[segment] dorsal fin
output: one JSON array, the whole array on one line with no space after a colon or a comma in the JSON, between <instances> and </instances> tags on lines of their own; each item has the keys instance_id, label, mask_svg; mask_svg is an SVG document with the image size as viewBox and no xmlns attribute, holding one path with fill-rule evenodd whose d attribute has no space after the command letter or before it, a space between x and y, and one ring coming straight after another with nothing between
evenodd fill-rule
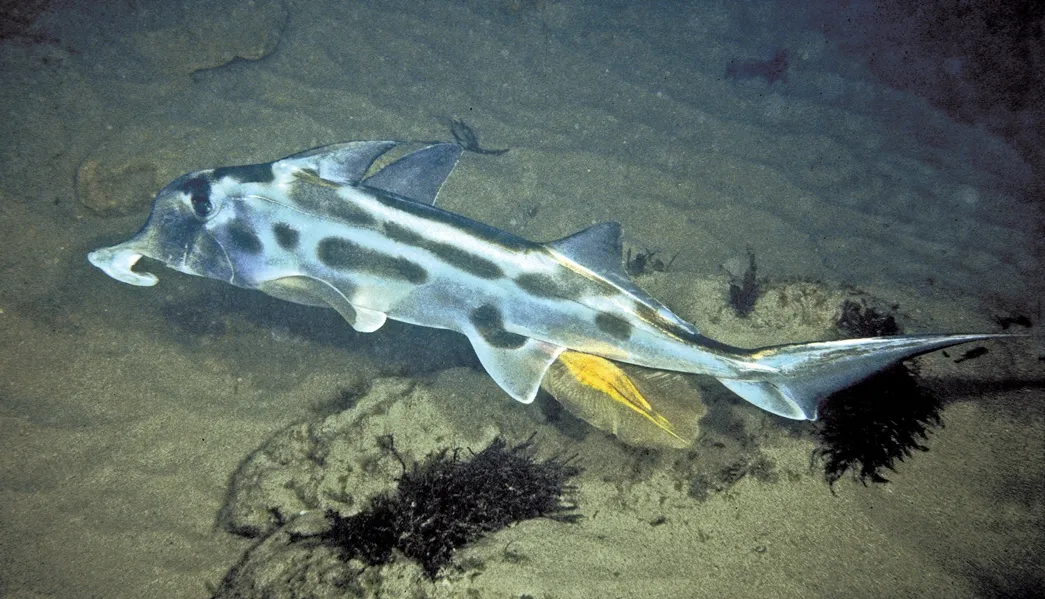
<instances>
[{"instance_id":1,"label":"dorsal fin","mask_svg":"<svg viewBox=\"0 0 1045 599\"><path fill-rule=\"evenodd\" d=\"M591 270L615 284L636 299L656 309L662 317L694 334L698 331L690 324L680 319L660 302L635 284L625 272L622 260L621 226L618 222L608 221L593 225L570 236L545 244L549 248L554 250L578 264Z\"/></svg>"},{"instance_id":2,"label":"dorsal fin","mask_svg":"<svg viewBox=\"0 0 1045 599\"><path fill-rule=\"evenodd\" d=\"M434 204L439 191L456 164L462 152L462 147L454 143L438 143L408 154L386 166L373 175L364 179L363 184L371 188L386 191L416 202L426 204Z\"/></svg>"},{"instance_id":3,"label":"dorsal fin","mask_svg":"<svg viewBox=\"0 0 1045 599\"><path fill-rule=\"evenodd\" d=\"M608 221L593 225L572 235L546 244L549 247L577 263L586 267L646 301L654 299L637 287L624 270L622 259L621 225L617 222ZM656 307L660 307L659 302L655 302Z\"/></svg>"},{"instance_id":4,"label":"dorsal fin","mask_svg":"<svg viewBox=\"0 0 1045 599\"><path fill-rule=\"evenodd\" d=\"M628 280L621 263L622 259L621 226L618 222L608 221L593 225L569 236L546 244L568 258L595 271L604 276L619 274L624 280Z\"/></svg>"},{"instance_id":5,"label":"dorsal fin","mask_svg":"<svg viewBox=\"0 0 1045 599\"><path fill-rule=\"evenodd\" d=\"M355 184L359 182L376 159L396 146L399 142L391 141L354 141L323 146L304 151L279 160L274 165L280 168L313 171L320 179L341 185Z\"/></svg>"}]
</instances>

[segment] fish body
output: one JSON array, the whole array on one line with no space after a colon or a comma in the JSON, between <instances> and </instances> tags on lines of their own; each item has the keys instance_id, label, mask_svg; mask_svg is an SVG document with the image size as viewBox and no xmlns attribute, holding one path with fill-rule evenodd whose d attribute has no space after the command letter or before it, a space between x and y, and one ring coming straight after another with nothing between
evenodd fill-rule
<instances>
[{"instance_id":1,"label":"fish body","mask_svg":"<svg viewBox=\"0 0 1045 599\"><path fill-rule=\"evenodd\" d=\"M539 244L435 207L437 193L461 156L459 144L432 143L375 169L374 161L405 144L389 141L359 141L321 147L269 163L194 171L176 179L157 194L147 224L129 241L89 253L89 261L116 279L134 285L155 285L157 277L131 269L143 255L176 270L260 291L292 302L334 308L359 332L376 332L388 318L416 325L454 330L467 336L486 370L510 396L524 403L532 402L550 366L567 350L657 369L714 376L751 403L784 417L815 419L818 400L904 358L950 345L988 338L993 335L911 336L814 343L745 350L711 340L633 283L622 268L619 224L602 223L560 240Z\"/></svg>"}]
</instances>

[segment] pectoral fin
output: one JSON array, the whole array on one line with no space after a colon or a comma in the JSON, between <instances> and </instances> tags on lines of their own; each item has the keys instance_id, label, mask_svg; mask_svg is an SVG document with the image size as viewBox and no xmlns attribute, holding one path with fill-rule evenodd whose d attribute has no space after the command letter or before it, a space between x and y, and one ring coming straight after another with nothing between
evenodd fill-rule
<instances>
[{"instance_id":1,"label":"pectoral fin","mask_svg":"<svg viewBox=\"0 0 1045 599\"><path fill-rule=\"evenodd\" d=\"M384 313L352 305L346 296L333 286L319 279L300 275L295 275L267 281L258 285L258 289L271 296L288 301L308 305L329 307L335 309L358 332L372 332L378 330L385 322L387 318Z\"/></svg>"}]
</instances>

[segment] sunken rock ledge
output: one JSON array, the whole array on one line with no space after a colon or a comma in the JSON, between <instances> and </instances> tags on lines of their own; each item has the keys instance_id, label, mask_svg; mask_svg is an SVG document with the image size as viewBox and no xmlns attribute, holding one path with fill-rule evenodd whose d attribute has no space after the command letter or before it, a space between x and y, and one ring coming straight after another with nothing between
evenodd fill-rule
<instances>
[{"instance_id":1,"label":"sunken rock ledge","mask_svg":"<svg viewBox=\"0 0 1045 599\"><path fill-rule=\"evenodd\" d=\"M231 532L252 537L268 535L299 513L332 510L347 516L362 510L372 498L393 489L404 471L396 453L409 465L449 445L482 449L503 432L524 439L540 425L523 410L511 410L509 400L501 401L491 380L489 392L455 396L455 378L466 378L468 385L484 384L479 374L460 369L442 373L434 387L402 379L380 379L349 409L321 419L295 423L274 434L243 462L232 477L226 501L218 516L218 525ZM486 395L486 401L476 401Z\"/></svg>"},{"instance_id":2,"label":"sunken rock ledge","mask_svg":"<svg viewBox=\"0 0 1045 599\"><path fill-rule=\"evenodd\" d=\"M167 8L180 13L163 26L145 31L134 36L134 45L144 58L160 69L171 74L187 75L200 71L223 66L237 59L248 60L261 60L276 50L288 17L288 10L284 3L274 0L240 0L224 3L222 7L206 2L190 2L178 8L172 7Z\"/></svg>"}]
</instances>

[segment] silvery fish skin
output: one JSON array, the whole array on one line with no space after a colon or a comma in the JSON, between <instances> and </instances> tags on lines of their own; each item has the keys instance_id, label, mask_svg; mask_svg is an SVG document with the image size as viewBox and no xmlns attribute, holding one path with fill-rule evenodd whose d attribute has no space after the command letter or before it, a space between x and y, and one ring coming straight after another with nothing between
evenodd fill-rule
<instances>
[{"instance_id":1,"label":"silvery fish skin","mask_svg":"<svg viewBox=\"0 0 1045 599\"><path fill-rule=\"evenodd\" d=\"M377 331L387 319L460 332L468 337L485 369L510 396L523 403L532 402L550 365L567 349L652 368L714 376L744 399L772 413L795 419L816 419L819 400L905 358L952 345L999 336L989 334L904 336L796 344L748 350L713 341L635 285L621 267L620 224L604 222L557 241L536 243L435 207L436 196L460 157L463 148L450 142L427 145L375 170L374 163L388 152L411 146L395 141L356 141L321 147L269 163L202 170L181 176L157 193L147 224L129 241L90 252L89 261L117 280L139 286L155 285L157 276L131 269L143 255L184 273L216 279L297 303L334 308L359 332Z\"/></svg>"}]
</instances>

